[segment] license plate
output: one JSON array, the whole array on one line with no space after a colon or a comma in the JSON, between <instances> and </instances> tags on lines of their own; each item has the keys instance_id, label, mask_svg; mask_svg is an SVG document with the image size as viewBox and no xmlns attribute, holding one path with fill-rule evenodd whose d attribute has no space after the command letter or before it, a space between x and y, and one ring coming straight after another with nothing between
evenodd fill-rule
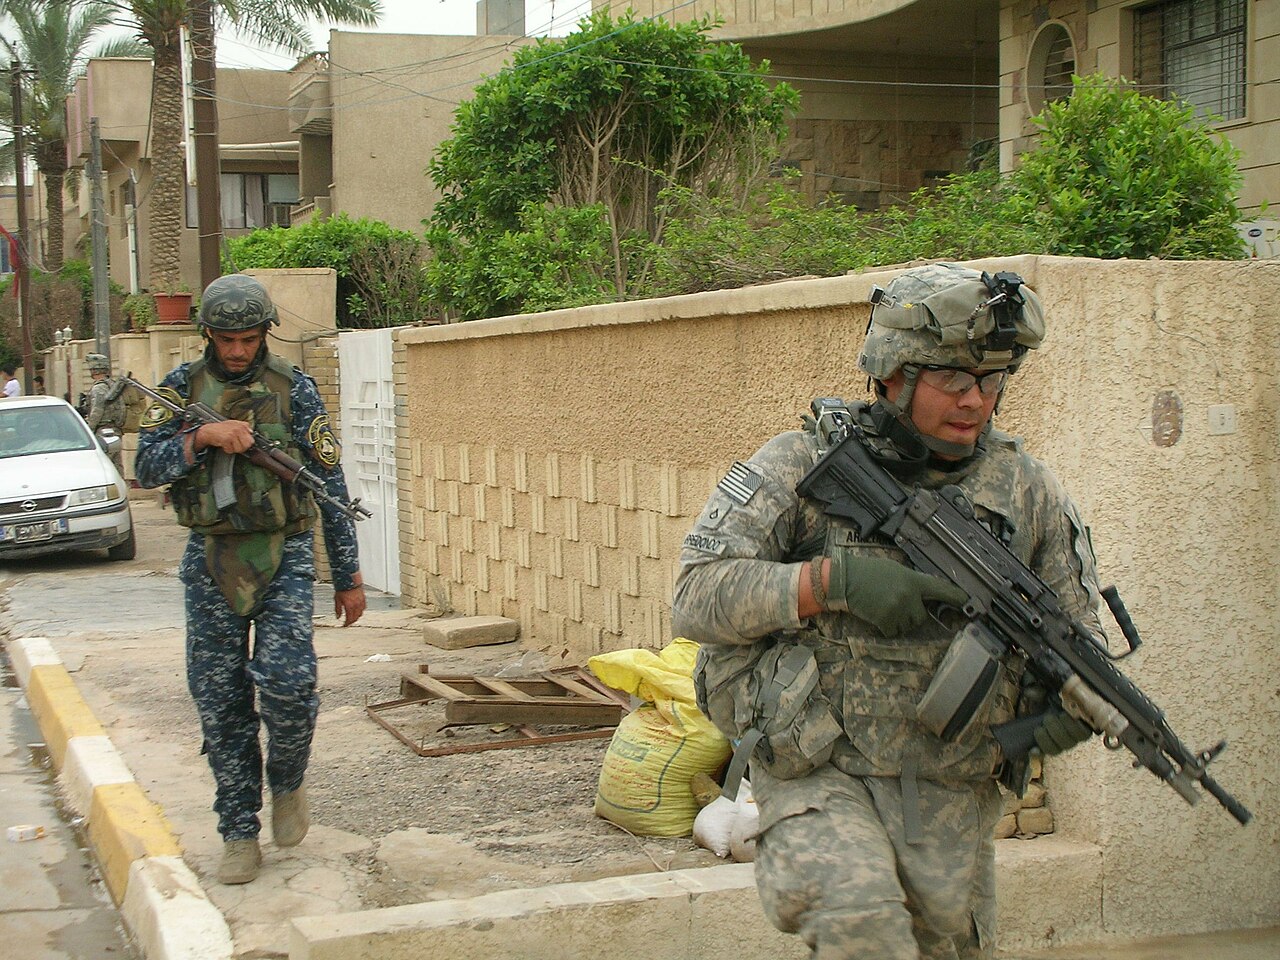
<instances>
[{"instance_id":1,"label":"license plate","mask_svg":"<svg viewBox=\"0 0 1280 960\"><path fill-rule=\"evenodd\" d=\"M69 530L66 519L51 520L22 524L17 524L5 529L0 534L0 538L17 543L30 543L51 540L55 535L65 533Z\"/></svg>"}]
</instances>

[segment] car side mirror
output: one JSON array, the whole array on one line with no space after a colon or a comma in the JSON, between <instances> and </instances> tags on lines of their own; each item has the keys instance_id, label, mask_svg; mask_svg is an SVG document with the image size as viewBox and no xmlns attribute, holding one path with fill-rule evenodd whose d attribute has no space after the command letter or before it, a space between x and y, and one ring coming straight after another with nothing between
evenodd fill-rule
<instances>
[{"instance_id":1,"label":"car side mirror","mask_svg":"<svg viewBox=\"0 0 1280 960\"><path fill-rule=\"evenodd\" d=\"M120 449L123 442L121 436L112 428L104 428L98 433L97 438L98 443L102 450L110 456L114 456Z\"/></svg>"}]
</instances>

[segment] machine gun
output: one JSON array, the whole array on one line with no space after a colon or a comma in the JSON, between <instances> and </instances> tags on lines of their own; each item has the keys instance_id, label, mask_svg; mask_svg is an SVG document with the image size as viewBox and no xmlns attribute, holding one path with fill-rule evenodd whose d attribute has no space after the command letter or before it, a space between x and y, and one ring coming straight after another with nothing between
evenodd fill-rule
<instances>
[{"instance_id":1,"label":"machine gun","mask_svg":"<svg viewBox=\"0 0 1280 960\"><path fill-rule=\"evenodd\" d=\"M960 487L906 490L878 459L861 427L850 420L840 425L838 441L798 484L798 493L822 503L827 514L852 522L863 536L881 535L896 544L916 570L953 582L970 597L962 611L968 619L917 708L920 720L942 738L952 737L973 719L997 679L1000 660L1010 655L1021 656L1036 679L1059 697L1065 709L1101 734L1107 749L1128 748L1136 766L1143 765L1192 805L1200 800L1197 782L1243 826L1253 815L1205 772L1208 765L1225 747L1225 741L1197 754L1188 749L1172 731L1162 711L1114 665L1112 656L1084 625L1064 611L1054 592L975 517L972 505ZM1033 731L1040 718L1027 716L992 728L1007 758L1021 756L1034 745ZM1128 655L1142 643L1114 587L1102 591L1129 645ZM828 412L815 400L814 416L821 423Z\"/></svg>"},{"instance_id":2,"label":"machine gun","mask_svg":"<svg viewBox=\"0 0 1280 960\"><path fill-rule=\"evenodd\" d=\"M312 493L315 498L333 507L354 521L373 516L372 512L360 504L359 497L347 503L331 495L322 480L301 463L289 456L274 443L254 430L254 446L238 455L278 476L286 483L298 486ZM121 379L152 400L179 416L185 423L201 425L229 420L203 402L195 401L183 406L132 378L131 373ZM222 472L215 463L214 491L220 510L235 501L234 493L230 488L230 456L223 459L228 468Z\"/></svg>"}]
</instances>

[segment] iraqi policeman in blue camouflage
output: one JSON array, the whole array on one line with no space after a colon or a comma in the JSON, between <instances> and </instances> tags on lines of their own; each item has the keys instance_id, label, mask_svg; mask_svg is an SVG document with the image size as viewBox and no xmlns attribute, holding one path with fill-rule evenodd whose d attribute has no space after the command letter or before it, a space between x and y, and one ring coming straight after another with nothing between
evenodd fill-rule
<instances>
[{"instance_id":1,"label":"iraqi policeman in blue camouflage","mask_svg":"<svg viewBox=\"0 0 1280 960\"><path fill-rule=\"evenodd\" d=\"M703 644L695 674L701 705L730 737L757 726L769 735L751 757L751 779L760 814L755 869L762 906L778 929L798 934L820 960L950 960L992 957L995 943L994 828L1003 807L996 779L1022 790L1026 763L1002 757L990 726L1029 712L1042 716L1035 737L1042 753L1056 753L1088 738L1090 731L1025 681L1019 662L1008 662L970 724L946 741L918 720L917 705L952 644L965 595L950 583L913 571L891 541L866 537L796 493L797 484L824 452L823 431L811 429L778 434L745 462L736 463L713 493L684 545L673 604L673 631ZM875 401L847 408L867 433L892 449L900 483L934 488L954 483L967 493L984 524L1054 589L1065 608L1105 641L1098 616L1100 592L1086 530L1074 505L1047 467L990 422L1007 381L1044 335L1042 307L1033 291L1017 282L1016 336L993 337L992 302L995 292L983 274L952 264L932 264L903 272L877 297L859 364L875 384Z\"/></svg>"},{"instance_id":2,"label":"iraqi policeman in blue camouflage","mask_svg":"<svg viewBox=\"0 0 1280 960\"><path fill-rule=\"evenodd\" d=\"M317 672L312 626L315 567L312 529L318 510L335 589L335 614L348 627L366 609L353 522L335 507L317 503L309 493L236 455L254 446L254 429L315 472L335 499L348 500L337 441L313 379L269 352L266 335L279 318L264 286L246 275L227 275L212 282L203 293L198 320L207 343L204 357L169 372L158 391L179 405L200 399L230 419L193 427L158 403L148 408L141 423L135 472L145 488L167 484L178 521L192 530L179 570L185 587L188 684L200 718L207 756L216 784L215 809L225 846L218 876L227 885L255 880L261 865L258 812L262 805L263 760L259 739L259 717L267 730L266 779L272 795L272 835L278 847L296 846L308 832L309 812L304 781L318 709Z\"/></svg>"}]
</instances>

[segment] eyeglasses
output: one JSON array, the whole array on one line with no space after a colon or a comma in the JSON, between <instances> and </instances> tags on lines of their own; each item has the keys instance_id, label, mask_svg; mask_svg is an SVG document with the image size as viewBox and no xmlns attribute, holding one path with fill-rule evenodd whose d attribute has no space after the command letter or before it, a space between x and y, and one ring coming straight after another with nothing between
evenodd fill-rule
<instances>
[{"instance_id":1,"label":"eyeglasses","mask_svg":"<svg viewBox=\"0 0 1280 960\"><path fill-rule=\"evenodd\" d=\"M966 393L976 384L983 396L990 397L998 394L1005 384L1009 372L1003 369L981 374L974 374L964 369L942 366L922 365L921 369L920 380L947 394L958 395Z\"/></svg>"}]
</instances>

